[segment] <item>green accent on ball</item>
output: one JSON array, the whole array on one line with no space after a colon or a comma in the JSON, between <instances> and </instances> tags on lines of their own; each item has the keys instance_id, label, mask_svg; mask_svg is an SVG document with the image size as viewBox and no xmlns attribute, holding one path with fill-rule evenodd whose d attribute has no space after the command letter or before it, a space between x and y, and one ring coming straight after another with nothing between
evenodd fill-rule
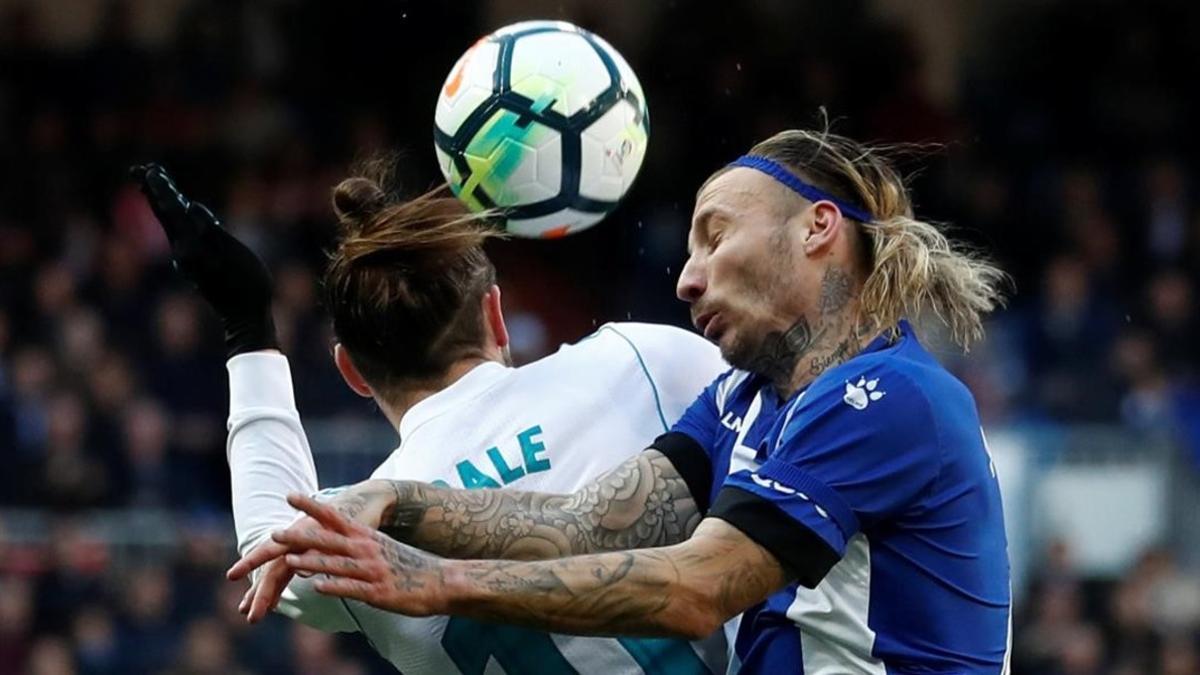
<instances>
[{"instance_id":1,"label":"green accent on ball","mask_svg":"<svg viewBox=\"0 0 1200 675\"><path fill-rule=\"evenodd\" d=\"M567 104L569 93L577 87L578 76L574 74L564 74L561 79L554 78L544 74L535 72L525 76L519 76L514 70L512 90L535 102L531 107L538 112L542 112L555 102L560 104L560 112L567 114Z\"/></svg>"},{"instance_id":2,"label":"green accent on ball","mask_svg":"<svg viewBox=\"0 0 1200 675\"><path fill-rule=\"evenodd\" d=\"M557 95L548 91L538 97L531 106L531 109L535 112L539 114L543 113L556 99Z\"/></svg>"},{"instance_id":3,"label":"green accent on ball","mask_svg":"<svg viewBox=\"0 0 1200 675\"><path fill-rule=\"evenodd\" d=\"M457 171L452 171L450 183L452 190L474 211L481 211L487 207L473 196L476 187L481 187L499 208L517 205L507 202L505 190L507 182L520 164L524 155L520 146L534 148L540 145L550 130L533 123L523 126L517 125L521 115L507 110L498 110L478 131L464 150L463 156L472 171L464 183ZM540 112L552 102L553 98L539 99L534 105L534 110Z\"/></svg>"},{"instance_id":4,"label":"green accent on ball","mask_svg":"<svg viewBox=\"0 0 1200 675\"><path fill-rule=\"evenodd\" d=\"M462 186L462 177L456 164L451 163L449 172L448 181L447 181L452 192L456 196L461 196Z\"/></svg>"}]
</instances>

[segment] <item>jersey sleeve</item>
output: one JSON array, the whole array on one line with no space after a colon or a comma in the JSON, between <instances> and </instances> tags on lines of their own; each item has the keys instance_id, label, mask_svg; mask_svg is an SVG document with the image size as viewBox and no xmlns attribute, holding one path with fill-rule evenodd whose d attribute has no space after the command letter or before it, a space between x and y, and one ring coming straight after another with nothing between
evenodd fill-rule
<instances>
[{"instance_id":1,"label":"jersey sleeve","mask_svg":"<svg viewBox=\"0 0 1200 675\"><path fill-rule=\"evenodd\" d=\"M258 352L234 356L227 364L230 387L230 414L228 422L227 457L231 474L232 507L239 553L244 555L267 539L274 530L286 528L301 514L286 503L286 496L293 492L312 494L317 491L317 477L310 449L295 404L288 361L284 355ZM331 632L357 630L341 600L317 594L308 580L296 578L288 587L277 610L314 627Z\"/></svg>"},{"instance_id":2,"label":"jersey sleeve","mask_svg":"<svg viewBox=\"0 0 1200 675\"><path fill-rule=\"evenodd\" d=\"M801 397L787 411L768 441L776 444L758 470L737 472L727 478L709 514L731 523L775 555L805 586L815 586L846 551L847 542L864 528L898 516L914 506L937 477L941 465L940 446L928 401L907 375L886 367L870 368L852 381L827 383Z\"/></svg>"}]
</instances>

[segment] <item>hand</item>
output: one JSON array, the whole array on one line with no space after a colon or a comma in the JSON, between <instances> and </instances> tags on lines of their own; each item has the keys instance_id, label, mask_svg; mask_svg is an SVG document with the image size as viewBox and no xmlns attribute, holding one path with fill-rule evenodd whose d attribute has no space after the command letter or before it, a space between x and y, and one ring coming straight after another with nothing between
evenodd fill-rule
<instances>
[{"instance_id":1,"label":"hand","mask_svg":"<svg viewBox=\"0 0 1200 675\"><path fill-rule=\"evenodd\" d=\"M252 584L239 603L238 612L245 615L249 623L256 623L276 608L281 599L283 593L295 575L295 571L289 567L282 556L266 563L261 574Z\"/></svg>"},{"instance_id":2,"label":"hand","mask_svg":"<svg viewBox=\"0 0 1200 675\"><path fill-rule=\"evenodd\" d=\"M444 613L447 607L444 563L442 559L396 541L377 531L347 519L335 509L306 496L295 494L288 497L289 504L305 513L316 523L316 527L293 527L273 534L271 539L289 549L282 561L290 570L299 573L324 574L330 577L314 581L314 588L321 593L365 602L383 610L414 616ZM253 622L265 615L265 608L258 615L250 608L248 619ZM239 609L247 608L248 597L243 599Z\"/></svg>"},{"instance_id":3,"label":"hand","mask_svg":"<svg viewBox=\"0 0 1200 675\"><path fill-rule=\"evenodd\" d=\"M303 553L305 549L297 549L273 539L259 545L234 564L227 572L227 578L235 581L243 578L262 566L262 571L239 605L239 610L255 623L276 607L285 589L296 572L282 558L288 553ZM324 502L343 518L372 530L377 529L380 525L384 511L395 502L395 491L389 481L368 480L333 495ZM322 523L307 515L289 526L286 531L302 531L322 528Z\"/></svg>"},{"instance_id":4,"label":"hand","mask_svg":"<svg viewBox=\"0 0 1200 675\"><path fill-rule=\"evenodd\" d=\"M278 341L271 313L272 281L265 265L251 250L221 227L218 220L208 208L185 197L163 167L153 163L130 167L130 174L136 180L168 237L176 269L193 284L222 320L229 357L246 352L278 348Z\"/></svg>"}]
</instances>

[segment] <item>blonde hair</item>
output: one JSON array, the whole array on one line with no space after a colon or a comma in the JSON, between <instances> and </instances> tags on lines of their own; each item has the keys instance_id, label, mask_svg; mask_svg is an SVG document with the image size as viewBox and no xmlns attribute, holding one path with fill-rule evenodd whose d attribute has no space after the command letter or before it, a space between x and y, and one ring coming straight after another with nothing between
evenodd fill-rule
<instances>
[{"instance_id":1,"label":"blonde hair","mask_svg":"<svg viewBox=\"0 0 1200 675\"><path fill-rule=\"evenodd\" d=\"M1002 289L1008 282L1008 275L979 253L948 238L936 225L914 218L911 199L902 178L886 158L895 148L866 146L827 131L787 130L755 145L748 154L764 156L786 166L800 177L835 196L866 209L873 217L871 222L858 224L864 243L863 259L867 271L859 299L858 324L865 331L894 330L900 318L915 317L930 309L948 328L954 341L965 350L983 336L982 317L1004 303Z\"/></svg>"}]
</instances>

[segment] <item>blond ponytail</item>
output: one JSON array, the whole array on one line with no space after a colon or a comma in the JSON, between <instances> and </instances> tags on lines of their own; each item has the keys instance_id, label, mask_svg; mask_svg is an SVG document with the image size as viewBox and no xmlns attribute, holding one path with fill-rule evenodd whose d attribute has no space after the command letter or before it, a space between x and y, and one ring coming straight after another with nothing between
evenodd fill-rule
<instances>
[{"instance_id":1,"label":"blond ponytail","mask_svg":"<svg viewBox=\"0 0 1200 675\"><path fill-rule=\"evenodd\" d=\"M947 326L954 341L966 350L983 335L982 319L1003 301L999 290L1008 278L1004 272L974 252L951 241L935 225L903 215L864 225L863 230L869 246L872 267L862 287L859 309L860 325L872 331L894 326L903 317L917 317L929 309Z\"/></svg>"}]
</instances>

